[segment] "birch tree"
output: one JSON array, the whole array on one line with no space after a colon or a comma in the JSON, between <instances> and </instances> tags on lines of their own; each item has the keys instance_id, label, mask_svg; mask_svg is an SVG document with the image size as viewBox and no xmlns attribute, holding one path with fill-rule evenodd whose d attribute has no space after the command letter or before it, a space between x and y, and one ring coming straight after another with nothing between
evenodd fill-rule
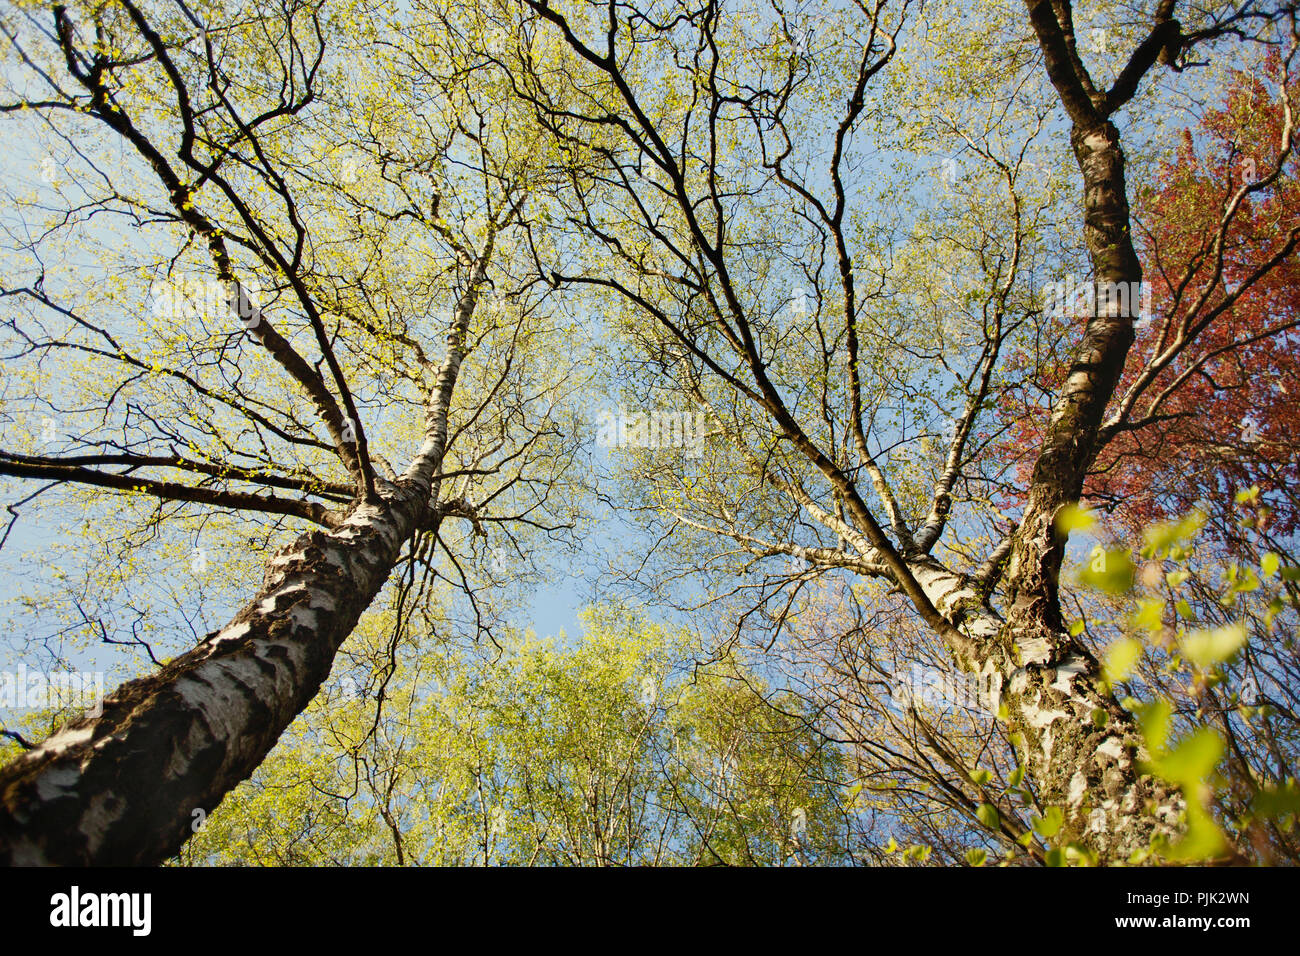
<instances>
[{"instance_id":1,"label":"birch tree","mask_svg":"<svg viewBox=\"0 0 1300 956\"><path fill-rule=\"evenodd\" d=\"M1161 1L1137 20L1102 9L1107 56L1089 56L1068 2L936 8L874 2L787 9L784 5L556 3L528 0L520 7L568 45L568 57L535 58L517 82L542 127L576 158L566 219L601 259L549 270L556 286L607 297L632 310L623 330L645 358L626 378L647 407L703 408L710 436L700 458L634 455L630 502L661 518L662 551L707 572L710 599L735 611L736 633L765 624L779 636L801 587L821 574L883 580L960 668L977 676L1041 801L1062 817L1054 837L1106 861L1142 860L1181 834L1187 805L1178 787L1149 773L1141 728L1105 680L1099 657L1062 617L1060 578L1073 511L1100 445L1137 423L1111 404L1134 337L1137 302L1105 290L1138 289L1143 279L1129 203L1122 116L1163 72L1190 72L1198 56L1231 56L1236 39L1272 43L1281 51L1282 77L1273 85L1282 134L1257 180L1237 187L1221 213L1226 227L1243 198L1295 173L1288 77L1295 50L1294 26L1277 10L1250 3L1177 17L1176 3ZM994 408L1017 373L1006 361L1010 343L1043 334L1041 282L1062 268L1086 277L1093 303L1081 325L1064 330L1069 369L1052 393L1040 443L1022 451L1023 480L988 459ZM942 119L946 93L954 148L945 177L954 189L985 190L997 218L938 220L944 232L979 223L974 242L955 241L947 261L901 260L916 169L892 176L889 165L934 151L909 139L912 129ZM1061 142L1074 165L1068 225L1052 221L1051 197L1039 197L1035 176L1059 171ZM965 810L1010 842L1021 835L998 814L972 802ZM1273 239L1269 267L1294 255L1298 232L1290 226ZM934 59L951 72L933 96L898 72L943 81ZM1182 348L1205 326L1173 315ZM1250 294L1257 276L1224 291L1223 308Z\"/></svg>"},{"instance_id":2,"label":"birch tree","mask_svg":"<svg viewBox=\"0 0 1300 956\"><path fill-rule=\"evenodd\" d=\"M502 115L462 81L474 65L452 41L426 51L449 59L419 82L383 43L404 27L382 10L356 6L334 14L314 3L188 4L123 2L11 7L3 15L8 83L1 107L8 131L41 137L62 160L36 196L20 192L4 284L7 413L20 424L57 418L62 439L33 453L18 439L0 451L0 473L24 481L25 494L75 485L134 500L154 499L172 515L194 509L247 516L279 541L228 623L105 698L100 713L75 720L0 770L0 858L7 863L150 863L171 856L224 794L252 772L326 679L337 651L405 555L409 567L439 559L454 582L491 527L543 533L570 523L546 505L570 448L548 397L568 366L552 362L553 381L541 390L524 347L536 337L539 300L516 267L529 227L529 191L540 183L525 146L505 139ZM87 250L98 246L119 269L86 263Z\"/></svg>"}]
</instances>

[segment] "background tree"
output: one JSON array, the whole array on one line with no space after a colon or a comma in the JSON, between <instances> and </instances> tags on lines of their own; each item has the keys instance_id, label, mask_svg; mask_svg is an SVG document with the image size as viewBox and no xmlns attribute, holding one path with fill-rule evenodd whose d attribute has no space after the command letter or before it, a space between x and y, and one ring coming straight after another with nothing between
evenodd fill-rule
<instances>
[{"instance_id":1,"label":"background tree","mask_svg":"<svg viewBox=\"0 0 1300 956\"><path fill-rule=\"evenodd\" d=\"M843 770L838 752L793 715L782 721L749 684L755 677L731 666L694 667L691 637L651 625L641 617L610 607L586 612L583 634L568 640L509 635L499 657L470 653L426 638L420 652L408 651L400 687L394 682L381 718L369 696L321 695L302 716L251 780L234 791L182 851L182 861L195 863L521 865L770 865L844 862ZM370 638L382 649L382 630ZM352 642L367 642L362 628Z\"/></svg>"}]
</instances>

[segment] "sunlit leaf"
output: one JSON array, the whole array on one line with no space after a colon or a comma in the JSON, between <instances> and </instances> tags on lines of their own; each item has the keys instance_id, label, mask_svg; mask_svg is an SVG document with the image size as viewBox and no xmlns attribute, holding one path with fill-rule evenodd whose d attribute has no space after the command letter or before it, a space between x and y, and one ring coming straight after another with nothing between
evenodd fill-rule
<instances>
[{"instance_id":1,"label":"sunlit leaf","mask_svg":"<svg viewBox=\"0 0 1300 956\"><path fill-rule=\"evenodd\" d=\"M1063 507L1057 512L1055 523L1056 530L1061 534L1068 535L1076 531L1085 532L1091 532L1098 524L1092 511L1077 504L1071 504Z\"/></svg>"},{"instance_id":2,"label":"sunlit leaf","mask_svg":"<svg viewBox=\"0 0 1300 956\"><path fill-rule=\"evenodd\" d=\"M1123 638L1111 645L1105 656L1103 672L1106 680L1113 683L1125 680L1131 673L1143 653L1143 646L1141 642L1132 638Z\"/></svg>"},{"instance_id":3,"label":"sunlit leaf","mask_svg":"<svg viewBox=\"0 0 1300 956\"><path fill-rule=\"evenodd\" d=\"M1154 754L1162 752L1165 748L1168 738L1172 713L1172 708L1168 701L1159 699L1137 708L1137 719L1148 751Z\"/></svg>"},{"instance_id":4,"label":"sunlit leaf","mask_svg":"<svg viewBox=\"0 0 1300 956\"><path fill-rule=\"evenodd\" d=\"M1045 839L1049 839L1057 834L1063 825L1064 815L1062 808L1057 806L1050 806L1045 809L1043 815L1033 817L1031 824L1035 832Z\"/></svg>"},{"instance_id":5,"label":"sunlit leaf","mask_svg":"<svg viewBox=\"0 0 1300 956\"><path fill-rule=\"evenodd\" d=\"M1280 559L1277 554L1270 552L1262 555L1260 563L1262 575L1266 578L1271 578L1276 574L1280 566Z\"/></svg>"},{"instance_id":6,"label":"sunlit leaf","mask_svg":"<svg viewBox=\"0 0 1300 956\"><path fill-rule=\"evenodd\" d=\"M1206 519L1205 515L1197 510L1176 521L1159 523L1148 527L1144 532L1145 545L1141 552L1148 558L1158 558L1168 553L1170 557L1175 557L1171 549L1176 546L1190 543L1204 526Z\"/></svg>"},{"instance_id":7,"label":"sunlit leaf","mask_svg":"<svg viewBox=\"0 0 1300 956\"><path fill-rule=\"evenodd\" d=\"M1240 622L1220 628L1197 631L1182 637L1179 643L1182 654L1197 667L1203 670L1231 659L1246 644L1247 636L1245 625Z\"/></svg>"},{"instance_id":8,"label":"sunlit leaf","mask_svg":"<svg viewBox=\"0 0 1300 956\"><path fill-rule=\"evenodd\" d=\"M1138 610L1132 617L1132 622L1134 627L1153 632L1159 632L1163 626L1164 611L1166 603L1164 599L1157 598L1139 600Z\"/></svg>"},{"instance_id":9,"label":"sunlit leaf","mask_svg":"<svg viewBox=\"0 0 1300 956\"><path fill-rule=\"evenodd\" d=\"M1207 782L1223 754L1224 746L1222 738L1213 727L1201 726L1185 737L1173 749L1150 760L1147 765L1150 771L1171 782L1187 787L1195 787Z\"/></svg>"},{"instance_id":10,"label":"sunlit leaf","mask_svg":"<svg viewBox=\"0 0 1300 956\"><path fill-rule=\"evenodd\" d=\"M1133 587L1136 571L1131 555L1126 549L1104 550L1099 548L1094 551L1091 559L1085 566L1080 575L1080 581L1083 585L1116 595L1125 593Z\"/></svg>"},{"instance_id":11,"label":"sunlit leaf","mask_svg":"<svg viewBox=\"0 0 1300 956\"><path fill-rule=\"evenodd\" d=\"M1000 824L1000 815L997 809L991 804L987 803L983 803L976 809L976 816L983 825L994 830L998 829Z\"/></svg>"}]
</instances>

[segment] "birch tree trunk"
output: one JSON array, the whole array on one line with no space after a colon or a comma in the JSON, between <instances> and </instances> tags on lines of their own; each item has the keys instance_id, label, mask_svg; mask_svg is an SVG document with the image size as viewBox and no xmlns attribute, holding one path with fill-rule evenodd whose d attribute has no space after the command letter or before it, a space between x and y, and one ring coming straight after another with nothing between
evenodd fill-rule
<instances>
[{"instance_id":1,"label":"birch tree trunk","mask_svg":"<svg viewBox=\"0 0 1300 956\"><path fill-rule=\"evenodd\" d=\"M402 546L427 512L419 486L394 489L380 505L360 504L336 531L306 533L270 560L262 587L228 625L154 674L124 684L104 700L101 716L78 720L0 770L0 864L153 865L173 855L222 796L254 771L283 731L307 705L329 673L335 653L384 584Z\"/></svg>"},{"instance_id":2,"label":"birch tree trunk","mask_svg":"<svg viewBox=\"0 0 1300 956\"><path fill-rule=\"evenodd\" d=\"M979 642L984 650L974 669L996 674L1012 727L1022 736L1029 765L1045 799L1066 811L1064 839L1083 837L1107 859L1119 861L1148 846L1152 833L1174 833L1185 805L1180 793L1140 773L1141 741L1131 718L1102 684L1098 660L1065 631L1059 607L1058 581L1066 538L1054 525L1061 509L1079 499L1105 413L1133 341L1138 297L1100 295L1054 406L1044 442L1035 464L1023 518L1012 546L1007 571L1008 608L1006 625L998 638ZM1128 99L1167 41L1169 10L1110 91L1097 92L1073 47L1073 25L1067 12L1044 0L1026 3L1050 78L1072 123L1071 145L1083 179L1083 236L1098 289L1137 288L1143 271L1132 240L1124 158L1118 130L1108 117Z\"/></svg>"},{"instance_id":3,"label":"birch tree trunk","mask_svg":"<svg viewBox=\"0 0 1300 956\"><path fill-rule=\"evenodd\" d=\"M1064 631L1004 621L967 580L934 562L911 564L911 571L937 609L970 638L971 653L959 663L977 677L981 700L991 714L1000 714L1018 736L1018 755L1045 806L1058 806L1064 813L1061 842L1078 841L1095 851L1103 862L1123 862L1150 847L1153 836L1172 837L1177 834L1185 801L1178 790L1141 772L1140 763L1146 757L1141 736L1130 715L1116 700L1102 680L1098 660Z\"/></svg>"}]
</instances>

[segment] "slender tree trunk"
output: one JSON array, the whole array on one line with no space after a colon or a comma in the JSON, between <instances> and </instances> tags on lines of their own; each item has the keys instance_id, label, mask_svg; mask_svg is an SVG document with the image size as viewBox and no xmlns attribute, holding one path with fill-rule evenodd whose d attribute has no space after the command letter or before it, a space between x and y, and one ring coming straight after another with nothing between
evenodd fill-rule
<instances>
[{"instance_id":1,"label":"slender tree trunk","mask_svg":"<svg viewBox=\"0 0 1300 956\"><path fill-rule=\"evenodd\" d=\"M1021 520L1009 554L1006 574L1007 616L1003 623L974 590L943 570L930 570L927 585L947 616L979 637L965 666L985 676L1020 743L1021 754L1043 801L1065 811L1062 841L1077 840L1098 851L1104 862L1122 861L1148 846L1153 834L1172 835L1180 828L1185 802L1178 791L1141 773L1142 741L1132 719L1104 686L1097 660L1065 630L1059 606L1059 577L1066 540L1055 525L1062 508L1080 499L1103 419L1134 338L1135 297L1099 296L1050 417ZM1141 75L1157 60L1155 39L1138 50L1125 72L1126 81L1105 92L1097 90L1075 51L1069 7L1042 0L1027 0L1028 14L1043 53L1046 70L1071 121L1071 144L1083 179L1084 237L1098 291L1130 290L1142 282L1142 268L1132 240L1123 150L1110 114L1132 96Z\"/></svg>"},{"instance_id":2,"label":"slender tree trunk","mask_svg":"<svg viewBox=\"0 0 1300 956\"><path fill-rule=\"evenodd\" d=\"M1107 405L1115 389L1134 338L1133 321L1136 303L1111 296L1098 296L1106 305L1091 316L1048 426L1044 444L1034 468L1024 516L1010 560L1008 579L1012 598L1009 617L1016 632L1051 641L1063 630L1057 600L1057 582L1065 541L1053 526L1061 507L1079 500L1087 471L1095 457L1097 437ZM1075 126L1071 140L1084 180L1084 232L1098 288L1129 288L1142 282L1142 270L1131 241L1123 157L1116 128L1108 120L1086 127Z\"/></svg>"},{"instance_id":3,"label":"slender tree trunk","mask_svg":"<svg viewBox=\"0 0 1300 956\"><path fill-rule=\"evenodd\" d=\"M1008 561L1009 616L1003 621L968 583L940 567L917 567L915 573L937 608L975 639L973 656L961 664L981 677L992 710L1001 709L1018 740L1019 753L1044 805L1060 807L1065 815L1060 840L1075 840L1098 852L1103 862L1121 862L1149 846L1153 835L1177 836L1186 804L1180 791L1140 772L1145 755L1139 729L1102 681L1100 662L1064 628L1058 596L1065 538L1055 526L1062 507L1078 501L1096 450L1096 436L1134 337L1134 301L1099 294L1101 306L1090 318L1068 379L1050 419L1021 524ZM1131 241L1123 154L1113 122L1075 125L1071 141L1084 180L1084 233L1097 285L1116 289L1141 282L1141 266Z\"/></svg>"}]
</instances>

